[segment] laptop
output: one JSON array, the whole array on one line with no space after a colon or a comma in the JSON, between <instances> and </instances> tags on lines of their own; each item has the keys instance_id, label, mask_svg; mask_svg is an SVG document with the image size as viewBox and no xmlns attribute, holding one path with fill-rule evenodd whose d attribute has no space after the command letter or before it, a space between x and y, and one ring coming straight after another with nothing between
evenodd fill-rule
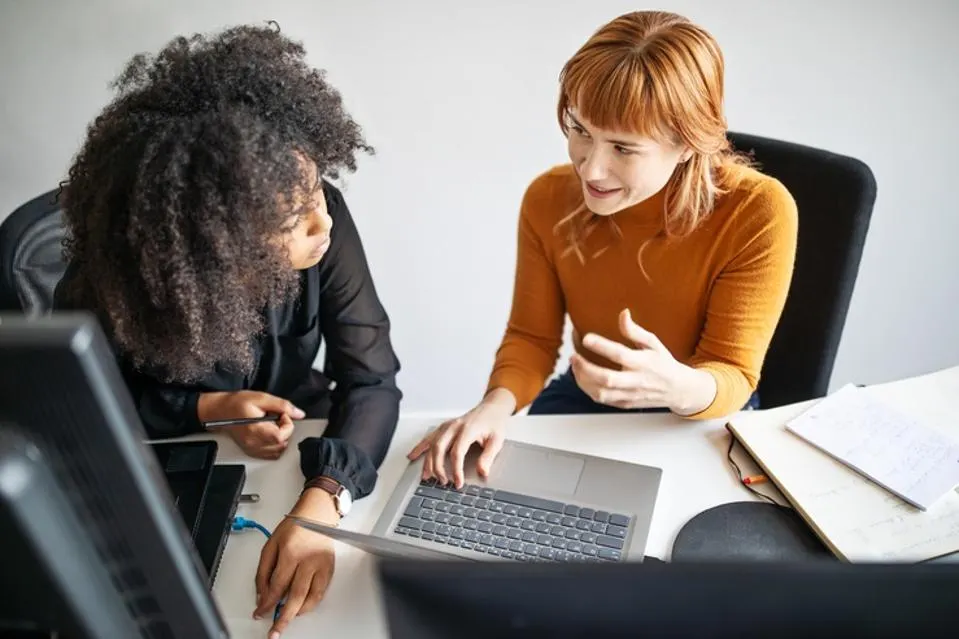
<instances>
[{"instance_id":1,"label":"laptop","mask_svg":"<svg viewBox=\"0 0 959 639\"><path fill-rule=\"evenodd\" d=\"M206 572L208 586L212 588L245 480L245 466L229 464L219 465L214 464L218 448L215 440L149 443L149 447L153 452L168 484L176 507L189 533Z\"/></svg>"},{"instance_id":2,"label":"laptop","mask_svg":"<svg viewBox=\"0 0 959 639\"><path fill-rule=\"evenodd\" d=\"M149 448L154 454L170 489L175 505L192 537L197 536L202 511L204 506L218 448L216 441L193 441L191 442L166 442L149 444Z\"/></svg>"},{"instance_id":3,"label":"laptop","mask_svg":"<svg viewBox=\"0 0 959 639\"><path fill-rule=\"evenodd\" d=\"M232 521L236 513L246 476L246 467L242 464L216 464L212 472L205 502L193 541L206 572L208 589L213 589L221 559L231 532Z\"/></svg>"},{"instance_id":4,"label":"laptop","mask_svg":"<svg viewBox=\"0 0 959 639\"><path fill-rule=\"evenodd\" d=\"M297 518L299 524L378 555L393 557L438 558L442 557L481 560L580 562L642 562L662 475L662 469L507 440L491 469L488 480L481 478L475 470L480 448L474 445L465 459L465 486L457 490L451 485L443 486L432 480L421 482L422 458L408 466L369 535L331 527Z\"/></svg>"}]
</instances>

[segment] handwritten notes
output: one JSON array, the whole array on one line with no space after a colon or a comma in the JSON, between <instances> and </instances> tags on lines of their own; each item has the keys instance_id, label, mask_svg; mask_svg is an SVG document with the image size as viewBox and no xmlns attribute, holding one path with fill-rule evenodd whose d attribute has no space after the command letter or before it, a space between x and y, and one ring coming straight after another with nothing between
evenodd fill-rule
<instances>
[{"instance_id":1,"label":"handwritten notes","mask_svg":"<svg viewBox=\"0 0 959 639\"><path fill-rule=\"evenodd\" d=\"M849 384L824 399L797 418L786 424L786 428L806 441L851 467L915 507L926 510L959 484L959 442L922 424L919 420L888 405L859 388Z\"/></svg>"}]
</instances>

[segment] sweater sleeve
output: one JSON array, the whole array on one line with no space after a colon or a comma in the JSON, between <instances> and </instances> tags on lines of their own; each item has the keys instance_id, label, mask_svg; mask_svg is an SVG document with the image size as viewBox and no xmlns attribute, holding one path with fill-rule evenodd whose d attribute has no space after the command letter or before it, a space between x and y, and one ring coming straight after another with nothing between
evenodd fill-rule
<instances>
[{"instance_id":1,"label":"sweater sleeve","mask_svg":"<svg viewBox=\"0 0 959 639\"><path fill-rule=\"evenodd\" d=\"M529 404L543 388L546 380L554 369L562 342L565 314L565 302L559 279L547 249L536 229L534 221L537 215L548 207L550 192L547 176L542 176L533 182L527 190L522 202L519 219L516 264L512 305L504 337L497 352L486 392L501 387L512 392L517 402L517 411Z\"/></svg>"},{"instance_id":2,"label":"sweater sleeve","mask_svg":"<svg viewBox=\"0 0 959 639\"><path fill-rule=\"evenodd\" d=\"M730 258L713 285L707 306L705 326L689 365L709 372L716 380L717 392L712 404L699 413L689 416L694 419L706 419L724 416L741 409L757 386L763 361L784 307L793 272L798 232L798 213L793 198L781 183L770 178L741 208L735 222L737 230L731 235Z\"/></svg>"}]
</instances>

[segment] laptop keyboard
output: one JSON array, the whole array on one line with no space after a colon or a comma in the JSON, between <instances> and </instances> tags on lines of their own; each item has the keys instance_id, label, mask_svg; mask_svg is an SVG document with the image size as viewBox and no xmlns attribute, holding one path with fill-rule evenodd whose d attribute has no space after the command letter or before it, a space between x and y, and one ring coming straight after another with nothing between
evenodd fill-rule
<instances>
[{"instance_id":1,"label":"laptop keyboard","mask_svg":"<svg viewBox=\"0 0 959 639\"><path fill-rule=\"evenodd\" d=\"M399 534L509 559L524 561L558 561L617 562L623 560L625 541L632 523L628 516L522 494L466 484L459 491L452 486L440 486L432 479L418 485L394 531Z\"/></svg>"}]
</instances>

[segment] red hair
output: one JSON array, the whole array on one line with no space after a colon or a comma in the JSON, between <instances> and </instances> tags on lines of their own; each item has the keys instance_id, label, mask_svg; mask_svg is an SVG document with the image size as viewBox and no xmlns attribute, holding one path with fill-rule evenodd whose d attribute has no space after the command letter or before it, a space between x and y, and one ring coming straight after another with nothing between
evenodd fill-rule
<instances>
[{"instance_id":1,"label":"red hair","mask_svg":"<svg viewBox=\"0 0 959 639\"><path fill-rule=\"evenodd\" d=\"M664 232L667 237L683 236L693 231L714 208L717 198L734 186L737 173L730 168L747 163L745 158L733 152L726 137L727 125L723 110L724 60L718 43L709 33L680 15L658 11L640 11L623 15L600 27L563 67L560 77L561 87L557 115L564 134L568 134L568 114L571 108L598 128L634 133L664 143L681 144L693 151L691 157L678 165L666 186ZM583 257L577 242L590 232L598 217L587 211L585 203L560 223L570 222L571 250Z\"/></svg>"}]
</instances>

